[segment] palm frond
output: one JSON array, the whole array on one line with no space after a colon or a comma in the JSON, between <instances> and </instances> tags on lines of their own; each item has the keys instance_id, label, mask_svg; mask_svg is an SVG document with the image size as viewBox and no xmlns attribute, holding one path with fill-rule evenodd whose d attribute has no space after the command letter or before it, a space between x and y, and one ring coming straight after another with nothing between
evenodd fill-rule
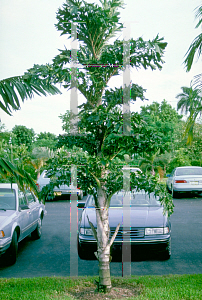
<instances>
[{"instance_id":1,"label":"palm frond","mask_svg":"<svg viewBox=\"0 0 202 300\"><path fill-rule=\"evenodd\" d=\"M61 94L58 88L57 88L51 83L44 79L40 79L39 76L26 73L22 76L17 76L1 80L0 83L0 95L2 99L0 99L0 108L6 112L7 114L11 115L12 110L16 110L20 109L20 99L23 103L26 99L31 98L36 94L40 96L49 94L53 95L57 94Z\"/></svg>"},{"instance_id":2,"label":"palm frond","mask_svg":"<svg viewBox=\"0 0 202 300\"><path fill-rule=\"evenodd\" d=\"M193 63L194 58L197 52L198 52L198 57L196 58L199 58L202 52L202 34L199 34L192 42L188 50L185 55L185 57L186 57L184 62L186 69L187 72L190 71L191 67Z\"/></svg>"},{"instance_id":3,"label":"palm frond","mask_svg":"<svg viewBox=\"0 0 202 300\"><path fill-rule=\"evenodd\" d=\"M13 182L17 183L19 187L23 190L27 188L31 189L37 196L38 194L38 189L35 182L32 178L29 173L28 173L22 168L18 166L16 166L11 162L8 160L4 158L0 158L0 174L1 174L3 178L10 178L10 181Z\"/></svg>"}]
</instances>

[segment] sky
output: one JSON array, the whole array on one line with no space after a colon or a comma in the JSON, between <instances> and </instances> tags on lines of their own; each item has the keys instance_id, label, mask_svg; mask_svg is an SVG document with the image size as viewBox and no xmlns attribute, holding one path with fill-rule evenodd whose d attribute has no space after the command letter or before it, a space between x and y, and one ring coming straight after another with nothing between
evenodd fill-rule
<instances>
[{"instance_id":1,"label":"sky","mask_svg":"<svg viewBox=\"0 0 202 300\"><path fill-rule=\"evenodd\" d=\"M181 86L190 86L190 83L194 76L201 73L201 60L195 60L192 68L190 72L186 73L183 63L185 54L194 38L201 32L201 28L195 29L196 22L194 16L194 9L201 4L201 0L125 0L125 9L121 10L121 22L128 26L130 32L130 36L135 39L141 36L145 40L154 39L158 33L168 44L164 58L165 63L161 71L140 70L132 69L130 74L132 82L140 85L148 91L144 94L149 100L144 102L138 101L130 107L132 111L140 111L140 106L150 104L154 101L161 103L164 99L176 109L177 103L176 95L181 92ZM56 22L56 12L66 0L0 0L0 79L21 75L35 64L42 64L51 63L51 61L58 53L58 49L71 48L70 41L66 36L60 36L54 25ZM21 110L13 112L12 117L0 110L0 115L1 121L9 132L16 125L23 125L29 128L33 128L35 133L46 132L50 132L57 135L64 133L62 130L62 125L59 115L65 113L70 107L70 93L61 88L63 94L59 95L43 97L36 96L30 100L25 101L21 106ZM109 82L110 87L120 86L124 83L122 76L116 77ZM85 100L82 96L78 94L79 104L83 103ZM98 0L93 1L87 0L87 2L98 3ZM118 39L122 38L121 32Z\"/></svg>"}]
</instances>

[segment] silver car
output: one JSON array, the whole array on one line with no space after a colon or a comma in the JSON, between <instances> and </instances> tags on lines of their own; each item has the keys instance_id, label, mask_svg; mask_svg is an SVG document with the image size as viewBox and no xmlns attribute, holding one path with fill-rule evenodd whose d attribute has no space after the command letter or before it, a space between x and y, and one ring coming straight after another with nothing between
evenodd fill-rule
<instances>
[{"instance_id":1,"label":"silver car","mask_svg":"<svg viewBox=\"0 0 202 300\"><path fill-rule=\"evenodd\" d=\"M160 258L169 259L171 254L171 225L169 217L164 213L164 209L160 202L158 197L155 197L153 193L147 195L144 190L139 192L134 192L129 194L130 198L130 202L126 204L124 202L124 192L119 192L112 196L109 209L109 215L110 237L111 238L115 231L117 224L120 223L121 225L118 232L111 249L112 254L121 251L123 243L130 243L132 251L132 256L136 253L158 253ZM81 259L91 259L94 257L94 253L97 249L97 244L88 220L92 222L96 230L97 227L94 198L92 195L88 195L86 202L82 202L78 203L78 207L83 209L78 228L77 243L78 254ZM127 214L130 221L130 227L124 228L123 223L123 214Z\"/></svg>"},{"instance_id":2,"label":"silver car","mask_svg":"<svg viewBox=\"0 0 202 300\"><path fill-rule=\"evenodd\" d=\"M174 169L171 173L171 174L167 175L168 179L167 180L167 187L168 191L172 193L173 197L175 198L180 194L178 193L187 192L193 192L202 193L202 167L192 166L186 166L182 167L178 167Z\"/></svg>"},{"instance_id":3,"label":"silver car","mask_svg":"<svg viewBox=\"0 0 202 300\"><path fill-rule=\"evenodd\" d=\"M65 184L63 184L58 187L56 185L54 188L54 196L71 195L71 194L76 195L78 195L78 198L80 201L83 197L83 191L72 185L69 186ZM38 186L40 191L41 191L43 187L44 187L50 183L50 179L48 175L47 174L47 170L44 170L41 174L37 181ZM46 200L50 200L49 198Z\"/></svg>"},{"instance_id":4,"label":"silver car","mask_svg":"<svg viewBox=\"0 0 202 300\"><path fill-rule=\"evenodd\" d=\"M6 253L6 257L9 264L15 264L17 256L18 244L21 241L26 237L31 234L34 239L38 239L41 237L42 229L42 221L44 216L46 212L44 204L40 203L33 193L29 191L24 192L20 191L17 184L1 183L0 186L0 255Z\"/></svg>"}]
</instances>

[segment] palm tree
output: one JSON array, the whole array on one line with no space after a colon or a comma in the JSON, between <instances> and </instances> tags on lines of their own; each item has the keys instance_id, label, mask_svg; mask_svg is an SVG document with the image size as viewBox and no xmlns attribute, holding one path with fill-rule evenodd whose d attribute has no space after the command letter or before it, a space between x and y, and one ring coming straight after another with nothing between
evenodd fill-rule
<instances>
[{"instance_id":1,"label":"palm tree","mask_svg":"<svg viewBox=\"0 0 202 300\"><path fill-rule=\"evenodd\" d=\"M16 110L20 109L20 99L23 103L27 98L32 98L34 94L47 96L45 95L49 94L53 95L58 94L62 94L51 82L46 79L40 78L39 76L28 73L26 73L22 76L17 76L1 80L0 83L0 109L4 110L7 114L11 115L12 110ZM35 182L27 172L22 167L16 166L9 160L4 158L0 158L0 174L5 178L9 177L11 182L17 182L21 189L28 187L31 188L37 195L37 188Z\"/></svg>"},{"instance_id":2,"label":"palm tree","mask_svg":"<svg viewBox=\"0 0 202 300\"><path fill-rule=\"evenodd\" d=\"M54 155L53 151L46 147L37 147L32 150L30 163L34 168L37 173L37 180L40 176L40 172L41 168L45 165L46 161Z\"/></svg>"},{"instance_id":3,"label":"palm tree","mask_svg":"<svg viewBox=\"0 0 202 300\"><path fill-rule=\"evenodd\" d=\"M184 62L186 69L186 70L188 73L191 69L193 62L194 58L196 55L197 53L198 59L201 55L202 51L202 33L200 33L192 42L188 50L185 55L185 59ZM198 21L195 27L195 28L199 28L202 24L202 5L196 8L195 18L199 20ZM195 77L194 84L196 88L202 90L202 73L196 76Z\"/></svg>"},{"instance_id":4,"label":"palm tree","mask_svg":"<svg viewBox=\"0 0 202 300\"><path fill-rule=\"evenodd\" d=\"M182 91L182 93L180 93L175 97L179 100L177 104L177 110L181 109L181 113L185 113L185 115L189 114L189 115L186 122L184 136L188 133L187 144L191 144L191 143L193 139L193 131L195 122L198 115L202 113L202 98L200 95L200 90L196 89L194 89L191 87L181 87Z\"/></svg>"}]
</instances>

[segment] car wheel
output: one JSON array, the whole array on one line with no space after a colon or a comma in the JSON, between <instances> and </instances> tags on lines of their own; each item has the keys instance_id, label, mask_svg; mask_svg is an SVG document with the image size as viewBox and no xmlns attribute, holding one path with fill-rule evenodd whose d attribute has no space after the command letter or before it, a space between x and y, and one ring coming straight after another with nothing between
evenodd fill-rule
<instances>
[{"instance_id":1,"label":"car wheel","mask_svg":"<svg viewBox=\"0 0 202 300\"><path fill-rule=\"evenodd\" d=\"M11 244L8 250L7 251L7 256L8 262L11 266L12 265L16 263L17 256L18 246L18 240L17 233L18 232L14 231L12 238Z\"/></svg>"},{"instance_id":2,"label":"car wheel","mask_svg":"<svg viewBox=\"0 0 202 300\"><path fill-rule=\"evenodd\" d=\"M39 239L41 237L42 231L42 217L40 216L38 220L36 229L31 233L33 234L31 234L33 239Z\"/></svg>"},{"instance_id":3,"label":"car wheel","mask_svg":"<svg viewBox=\"0 0 202 300\"><path fill-rule=\"evenodd\" d=\"M179 193L173 190L173 187L172 189L172 197L174 198L178 198L179 194Z\"/></svg>"},{"instance_id":4,"label":"car wheel","mask_svg":"<svg viewBox=\"0 0 202 300\"><path fill-rule=\"evenodd\" d=\"M172 197L174 198L178 198L179 196L178 192L174 191L172 191Z\"/></svg>"},{"instance_id":5,"label":"car wheel","mask_svg":"<svg viewBox=\"0 0 202 300\"><path fill-rule=\"evenodd\" d=\"M171 190L169 188L167 184L166 186L168 193L172 194L171 193Z\"/></svg>"}]
</instances>

